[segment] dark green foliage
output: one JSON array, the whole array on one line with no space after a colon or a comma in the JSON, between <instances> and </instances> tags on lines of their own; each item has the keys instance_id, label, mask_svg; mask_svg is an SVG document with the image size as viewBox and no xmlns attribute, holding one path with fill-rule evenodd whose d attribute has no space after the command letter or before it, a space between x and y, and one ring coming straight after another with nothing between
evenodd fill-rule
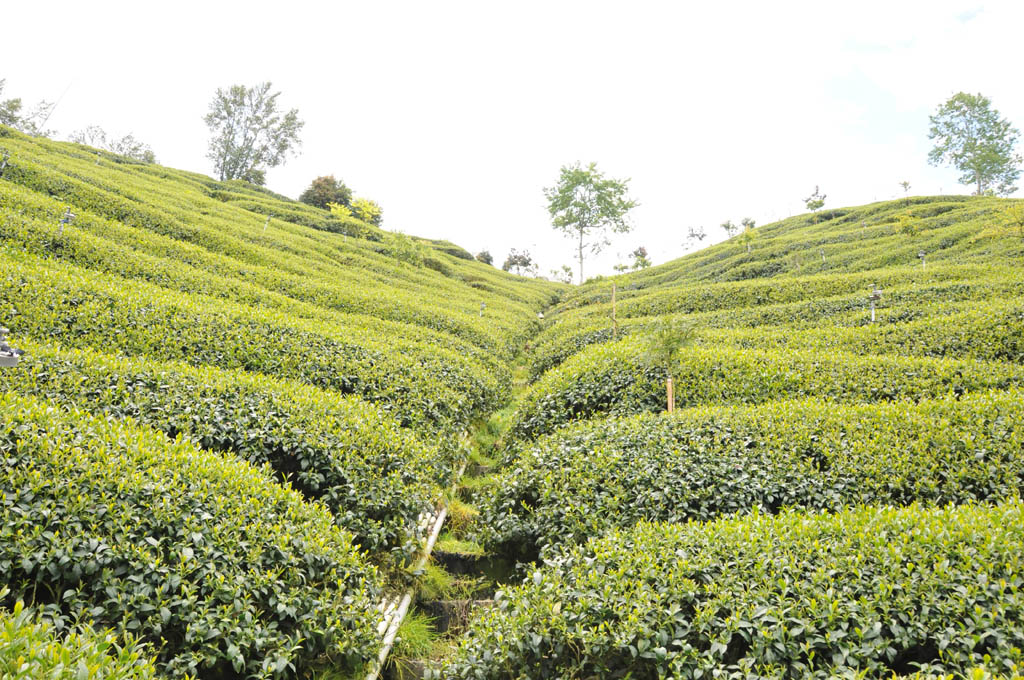
<instances>
[{"instance_id":1,"label":"dark green foliage","mask_svg":"<svg viewBox=\"0 0 1024 680\"><path fill-rule=\"evenodd\" d=\"M888 677L920 671L968 676L976 666L1011 675L1024 663L1020 612L1023 606L1021 563L1024 546L1024 510L1018 500L992 508L861 508L834 515L785 512L776 517L759 514L703 524L643 524L590 541L533 573L519 586L503 591L498 605L476 619L455 656L440 672L441 678L479 680L630 677L634 680L693 677L778 678Z\"/></svg>"},{"instance_id":2,"label":"dark green foliage","mask_svg":"<svg viewBox=\"0 0 1024 680\"><path fill-rule=\"evenodd\" d=\"M771 352L725 348L695 347L687 351L677 366L675 398L677 408L707 404L756 404L774 400L815 397L839 403L914 401L989 389L1001 389L1024 384L1024 367L981 362L883 356L859 356L834 352L826 354L793 350ZM570 421L604 415L624 415L659 411L663 408L664 372L644 366L640 360L640 348L633 338L591 347L546 374L520 401L509 432L512 439L525 440L545 434Z\"/></svg>"},{"instance_id":3,"label":"dark green foliage","mask_svg":"<svg viewBox=\"0 0 1024 680\"><path fill-rule=\"evenodd\" d=\"M288 314L263 311L193 295L186 299L168 290L109 277L99 280L85 271L67 266L58 271L27 258L20 266L9 260L0 263L8 285L21 291L17 299L0 300L0 314L19 334L122 354L242 370L293 379L344 394L357 394L392 409L399 423L432 431L463 428L487 402L495 399L500 388L493 376L471 369L453 353L423 349L413 359L393 350L406 345L405 339L393 339L385 344L365 331L351 328L344 332L322 324L293 319Z\"/></svg>"},{"instance_id":4,"label":"dark green foliage","mask_svg":"<svg viewBox=\"0 0 1024 680\"><path fill-rule=\"evenodd\" d=\"M660 416L648 415L587 422L543 438L524 448L480 498L479 536L483 542L518 559L552 550L646 520L681 522L712 520L722 515L759 509L773 513L786 506L831 510L854 504L904 504L916 501L937 505L1008 498L1024 486L1024 393L1020 389L911 404L906 403L851 406L818 401L794 402L778 401L751 408L707 408Z\"/></svg>"},{"instance_id":5,"label":"dark green foliage","mask_svg":"<svg viewBox=\"0 0 1024 680\"><path fill-rule=\"evenodd\" d=\"M396 550L407 557L417 548L419 514L429 509L454 472L454 458L422 443L379 410L357 400L300 385L205 367L199 369L183 364L109 358L95 353L56 351L46 346L29 346L29 353L18 368L0 371L0 389L43 398L67 408L76 407L115 419L131 418L174 437L180 436L205 449L235 455L256 465L270 464L280 480L289 482L308 499L320 501L332 512L338 525L350 531L361 548L377 554Z\"/></svg>"},{"instance_id":6,"label":"dark green foliage","mask_svg":"<svg viewBox=\"0 0 1024 680\"><path fill-rule=\"evenodd\" d=\"M333 175L318 177L312 181L311 185L300 195L298 200L303 203L327 210L331 202L348 207L352 200L352 191L342 181L335 179Z\"/></svg>"},{"instance_id":7,"label":"dark green foliage","mask_svg":"<svg viewBox=\"0 0 1024 680\"><path fill-rule=\"evenodd\" d=\"M20 598L63 627L85 616L121 635L131 634L153 644L161 671L177 678L194 672L205 678L278 677L286 668L300 673L319 657L330 652L342 665L360 663L376 651L374 606L379 587L375 572L323 508L306 504L298 494L275 484L267 473L232 458L204 452L183 441L172 442L152 431L72 412L65 413L39 402L0 395L0 454L6 463L0 470L0 567L11 590L6 605Z\"/></svg>"}]
</instances>

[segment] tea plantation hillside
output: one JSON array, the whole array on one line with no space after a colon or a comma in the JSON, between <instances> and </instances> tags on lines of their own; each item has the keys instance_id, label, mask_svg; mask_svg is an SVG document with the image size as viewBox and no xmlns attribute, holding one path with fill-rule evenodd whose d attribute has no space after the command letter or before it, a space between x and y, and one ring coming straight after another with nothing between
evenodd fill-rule
<instances>
[{"instance_id":1,"label":"tea plantation hillside","mask_svg":"<svg viewBox=\"0 0 1024 680\"><path fill-rule=\"evenodd\" d=\"M455 244L406 236L301 204L260 188L134 161L89 147L31 138L0 126L0 146L11 158L0 179L0 323L24 354L17 366L0 368L0 668L14 677L347 679L379 677L377 659L390 653L385 678L763 678L1020 677L1024 669L1024 406L1024 237L1001 198L923 197L793 217L660 266L575 287L512 276L481 263ZM669 321L694 329L674 364L673 413L666 413L666 368L650 363L651 330ZM434 517L447 517L443 534L430 533Z\"/></svg>"},{"instance_id":2,"label":"tea plantation hillside","mask_svg":"<svg viewBox=\"0 0 1024 680\"><path fill-rule=\"evenodd\" d=\"M529 563L435 662L437 678L890 677L1016 677L1021 673L1024 626L1020 614L1024 570L1020 491L1024 486L1024 236L1008 214L1009 200L936 196L793 217L667 264L575 288L552 309L523 359L529 384L504 418L493 474L466 489L479 514L465 535L489 555ZM667 413L666 367L650 361L650 336L669 321L692 331L672 365L675 413Z\"/></svg>"},{"instance_id":3,"label":"tea plantation hillside","mask_svg":"<svg viewBox=\"0 0 1024 680\"><path fill-rule=\"evenodd\" d=\"M0 606L14 612L21 601L58 633L84 622L146 644L159 674L176 677L304 677L318 667L351 672L376 655L381 643L379 605L386 593L405 586L405 566L421 546L425 514L434 510L469 451L463 435L471 424L508 400L512 356L537 329L539 312L555 299L561 286L512 276L476 261L458 246L395 234L292 201L255 187L137 162L79 145L35 139L0 126L0 145L11 156L0 183L0 324L10 329L11 343L27 352L18 366L0 371L0 458L0 569L7 576ZM32 625L17 622L15 630L38 635Z\"/></svg>"}]
</instances>

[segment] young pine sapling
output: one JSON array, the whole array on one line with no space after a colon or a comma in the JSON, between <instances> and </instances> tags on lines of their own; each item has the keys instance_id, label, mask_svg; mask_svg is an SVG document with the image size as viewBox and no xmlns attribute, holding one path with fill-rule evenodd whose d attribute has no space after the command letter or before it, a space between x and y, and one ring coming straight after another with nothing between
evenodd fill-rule
<instances>
[{"instance_id":1,"label":"young pine sapling","mask_svg":"<svg viewBox=\"0 0 1024 680\"><path fill-rule=\"evenodd\" d=\"M695 341L695 329L692 323L678 319L660 318L648 327L647 332L641 339L642 352L641 357L642 364L652 368L664 370L666 377L666 388L668 412L674 412L673 374L678 364L681 351Z\"/></svg>"}]
</instances>

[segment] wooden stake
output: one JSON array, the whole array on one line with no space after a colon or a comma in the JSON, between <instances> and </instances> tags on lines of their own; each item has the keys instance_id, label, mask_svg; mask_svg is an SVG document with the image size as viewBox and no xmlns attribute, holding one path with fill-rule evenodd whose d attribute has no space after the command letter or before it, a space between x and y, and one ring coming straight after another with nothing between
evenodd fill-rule
<instances>
[{"instance_id":1,"label":"wooden stake","mask_svg":"<svg viewBox=\"0 0 1024 680\"><path fill-rule=\"evenodd\" d=\"M612 305L613 336L613 341L617 339L617 327L616 304L616 286L613 282L612 291L612 295L611 299Z\"/></svg>"},{"instance_id":2,"label":"wooden stake","mask_svg":"<svg viewBox=\"0 0 1024 680\"><path fill-rule=\"evenodd\" d=\"M667 380L667 404L669 413L674 413L674 391L673 380L670 376Z\"/></svg>"}]
</instances>

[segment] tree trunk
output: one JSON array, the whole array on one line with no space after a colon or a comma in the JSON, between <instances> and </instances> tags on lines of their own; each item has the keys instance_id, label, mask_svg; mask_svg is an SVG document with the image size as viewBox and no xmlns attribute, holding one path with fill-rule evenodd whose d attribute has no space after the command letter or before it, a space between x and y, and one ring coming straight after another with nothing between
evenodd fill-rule
<instances>
[{"instance_id":1,"label":"tree trunk","mask_svg":"<svg viewBox=\"0 0 1024 680\"><path fill-rule=\"evenodd\" d=\"M581 228L579 231L578 259L579 261L579 282L582 286L583 280L583 238L584 230Z\"/></svg>"}]
</instances>

